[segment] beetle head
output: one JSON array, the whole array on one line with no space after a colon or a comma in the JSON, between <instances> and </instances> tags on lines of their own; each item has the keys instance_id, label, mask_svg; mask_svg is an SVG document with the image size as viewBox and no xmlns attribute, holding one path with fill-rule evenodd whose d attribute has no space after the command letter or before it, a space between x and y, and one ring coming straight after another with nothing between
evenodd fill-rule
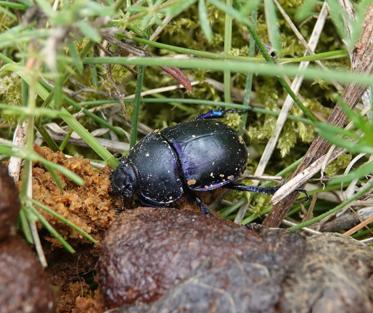
<instances>
[{"instance_id":1,"label":"beetle head","mask_svg":"<svg viewBox=\"0 0 373 313\"><path fill-rule=\"evenodd\" d=\"M113 192L120 195L124 197L131 198L133 195L137 186L137 179L135 170L132 164L125 158L120 159L120 164L115 171L111 174L111 184Z\"/></svg>"}]
</instances>

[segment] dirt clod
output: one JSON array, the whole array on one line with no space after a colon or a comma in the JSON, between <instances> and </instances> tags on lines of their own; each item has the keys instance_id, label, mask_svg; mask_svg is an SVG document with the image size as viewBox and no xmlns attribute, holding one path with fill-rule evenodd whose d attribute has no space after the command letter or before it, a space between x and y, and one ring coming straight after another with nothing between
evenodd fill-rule
<instances>
[{"instance_id":1,"label":"dirt clod","mask_svg":"<svg viewBox=\"0 0 373 313\"><path fill-rule=\"evenodd\" d=\"M105 300L110 308L120 307L113 312L140 313L210 312L219 313L228 312L275 313L295 312L299 313L344 312L363 313L373 312L373 251L348 238L341 236L328 234L311 237L307 237L281 229L248 229L216 218L182 210L141 208L130 212L126 212L116 221L108 232L103 245L103 250L99 263L99 274Z\"/></svg>"},{"instance_id":2,"label":"dirt clod","mask_svg":"<svg viewBox=\"0 0 373 313\"><path fill-rule=\"evenodd\" d=\"M110 169L99 170L94 168L88 160L79 157L67 158L60 152L53 152L49 149L44 147L35 146L35 150L43 157L55 163L62 165L77 174L84 179L85 183L83 186L78 186L62 175L58 174L64 185L61 191L54 182L50 173L39 163L35 164L33 168L33 198L48 206L90 234L100 240L106 230L115 218L115 209L112 198L109 194L109 185L110 187L109 177ZM85 242L80 235L64 224L48 214L44 214L53 226L68 239L72 239Z\"/></svg>"},{"instance_id":3,"label":"dirt clod","mask_svg":"<svg viewBox=\"0 0 373 313\"><path fill-rule=\"evenodd\" d=\"M54 302L51 290L44 272L40 264L36 258L30 247L19 238L12 237L0 243L0 309L1 313L22 313L26 312L31 313L47 313L54 312Z\"/></svg>"},{"instance_id":4,"label":"dirt clod","mask_svg":"<svg viewBox=\"0 0 373 313\"><path fill-rule=\"evenodd\" d=\"M294 263L298 259L304 248L304 240L301 235L282 232L266 232L264 236L232 223L209 216L204 216L199 213L172 209L161 209L139 208L130 212L126 212L116 221L108 232L103 244L103 249L99 263L99 277L105 300L110 307L138 302L149 303L159 299L168 290L188 278L193 273L202 267L206 270L222 269L230 263L245 259L251 260L250 272L246 282L252 282L246 286L246 292L255 294L259 305L265 308L273 308L280 296L280 289L278 285L284 278L284 274ZM264 287L258 290L259 285Z\"/></svg>"},{"instance_id":5,"label":"dirt clod","mask_svg":"<svg viewBox=\"0 0 373 313\"><path fill-rule=\"evenodd\" d=\"M307 240L306 250L302 260L286 280L284 284L284 295L282 305L284 312L301 312L328 313L337 312L346 313L355 312L360 313L369 312L373 312L373 249L362 245L350 238L336 234L328 233L323 235L310 237Z\"/></svg>"},{"instance_id":6,"label":"dirt clod","mask_svg":"<svg viewBox=\"0 0 373 313\"><path fill-rule=\"evenodd\" d=\"M0 164L0 241L4 239L10 235L12 227L14 227L20 208L20 204L18 196L18 191L13 179L8 175L8 170L4 165Z\"/></svg>"}]
</instances>

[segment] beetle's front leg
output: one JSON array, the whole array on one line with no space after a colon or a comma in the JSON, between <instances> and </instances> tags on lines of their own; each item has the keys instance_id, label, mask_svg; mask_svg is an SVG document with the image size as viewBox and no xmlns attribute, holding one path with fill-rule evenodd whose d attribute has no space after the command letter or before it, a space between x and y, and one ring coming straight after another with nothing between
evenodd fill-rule
<instances>
[{"instance_id":1,"label":"beetle's front leg","mask_svg":"<svg viewBox=\"0 0 373 313\"><path fill-rule=\"evenodd\" d=\"M209 119L214 118L222 118L228 113L235 113L244 111L248 111L244 109L228 109L226 110L211 110L198 116L196 119L197 120Z\"/></svg>"}]
</instances>

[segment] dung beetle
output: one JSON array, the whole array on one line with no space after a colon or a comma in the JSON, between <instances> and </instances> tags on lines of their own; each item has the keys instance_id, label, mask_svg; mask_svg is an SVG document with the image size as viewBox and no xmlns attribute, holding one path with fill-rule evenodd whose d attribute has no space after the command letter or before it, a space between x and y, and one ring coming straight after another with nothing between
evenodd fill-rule
<instances>
[{"instance_id":1,"label":"dung beetle","mask_svg":"<svg viewBox=\"0 0 373 313\"><path fill-rule=\"evenodd\" d=\"M193 197L202 212L207 213L207 208L194 192L209 191L223 187L238 190L273 194L278 188L269 188L244 185L236 182L245 169L247 158L247 149L242 139L235 130L216 120L232 110L220 111L212 110L199 116L194 120L180 123L174 126L152 132L139 141L129 152L128 156L120 160L120 164L111 176L112 191L126 198L132 198L135 194L143 204L155 207L168 206L187 194Z\"/></svg>"}]
</instances>

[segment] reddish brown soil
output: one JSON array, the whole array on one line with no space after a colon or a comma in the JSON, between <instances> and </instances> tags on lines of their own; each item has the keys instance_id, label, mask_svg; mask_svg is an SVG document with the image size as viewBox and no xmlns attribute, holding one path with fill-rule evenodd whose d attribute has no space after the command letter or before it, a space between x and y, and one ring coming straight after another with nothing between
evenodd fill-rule
<instances>
[{"instance_id":1,"label":"reddish brown soil","mask_svg":"<svg viewBox=\"0 0 373 313\"><path fill-rule=\"evenodd\" d=\"M48 206L99 240L115 218L115 204L109 194L110 181L109 176L110 170L107 168L100 170L93 167L88 160L78 157L66 158L63 153L59 152L54 153L48 148L36 146L35 149L40 155L46 159L64 166L77 174L84 179L85 183L83 186L78 186L63 176L58 174L64 185L63 190L59 189L54 182L50 173L40 164L36 163L33 169L33 198ZM86 242L80 235L67 226L48 214L44 214L48 220L65 238L74 240L80 242Z\"/></svg>"},{"instance_id":2,"label":"reddish brown soil","mask_svg":"<svg viewBox=\"0 0 373 313\"><path fill-rule=\"evenodd\" d=\"M56 313L102 313L104 310L101 293L96 282L96 265L100 249L85 245L77 247L78 252L73 255L63 251L54 249L48 252L48 261L49 265L46 271L49 275L50 281L55 291L57 300Z\"/></svg>"},{"instance_id":3,"label":"reddish brown soil","mask_svg":"<svg viewBox=\"0 0 373 313\"><path fill-rule=\"evenodd\" d=\"M63 190L59 189L54 182L50 173L40 164L36 163L33 168L33 198L48 206L83 229L100 242L104 234L115 218L115 208L120 208L120 203L115 202L109 193L110 185L109 175L111 171L106 168L101 170L93 167L88 160L78 157L66 158L63 153L58 152L54 153L48 148L36 146L35 150L46 159L64 166L84 179L85 184L80 187L58 173L63 185ZM44 247L49 264L47 271L56 294L57 303L56 308L56 313L100 313L104 311L102 297L95 279L96 265L99 253L99 244L95 247L70 228L45 212L43 212L48 221L72 244L77 252L73 256L65 251L46 231L42 231L45 240Z\"/></svg>"}]
</instances>

